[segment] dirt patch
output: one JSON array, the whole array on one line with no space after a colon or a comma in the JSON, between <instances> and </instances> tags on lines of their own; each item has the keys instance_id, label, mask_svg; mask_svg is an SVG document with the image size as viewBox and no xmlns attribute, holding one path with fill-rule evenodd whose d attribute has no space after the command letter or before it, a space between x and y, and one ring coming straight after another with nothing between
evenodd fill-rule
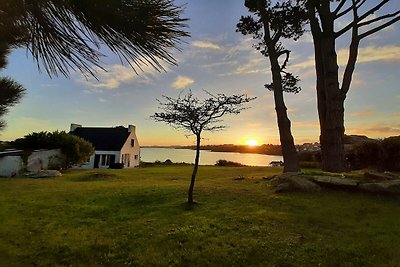
<instances>
[{"instance_id":1,"label":"dirt patch","mask_svg":"<svg viewBox=\"0 0 400 267\"><path fill-rule=\"evenodd\" d=\"M72 180L77 181L93 181L104 180L108 180L116 178L118 176L115 174L110 173L92 172L94 173L89 173L83 176L77 177L74 179Z\"/></svg>"}]
</instances>

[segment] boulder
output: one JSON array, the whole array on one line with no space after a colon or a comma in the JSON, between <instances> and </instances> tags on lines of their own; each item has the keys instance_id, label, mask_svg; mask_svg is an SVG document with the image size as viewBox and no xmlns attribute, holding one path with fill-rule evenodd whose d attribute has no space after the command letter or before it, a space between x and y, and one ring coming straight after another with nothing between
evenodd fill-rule
<instances>
[{"instance_id":1,"label":"boulder","mask_svg":"<svg viewBox=\"0 0 400 267\"><path fill-rule=\"evenodd\" d=\"M318 185L311 181L303 177L298 173L292 173L288 172L290 173L284 173L276 177L274 180L278 182L278 184L276 187L275 192L279 193L286 192L316 192L320 191L320 187Z\"/></svg>"},{"instance_id":2,"label":"boulder","mask_svg":"<svg viewBox=\"0 0 400 267\"><path fill-rule=\"evenodd\" d=\"M261 178L265 180L270 180L274 179L278 177L278 175L271 175L273 176L268 176Z\"/></svg>"},{"instance_id":3,"label":"boulder","mask_svg":"<svg viewBox=\"0 0 400 267\"><path fill-rule=\"evenodd\" d=\"M398 177L397 176L393 174L388 172L382 173L369 172L365 172L364 175L365 180L370 181L378 181L376 182L384 181L388 181L398 179Z\"/></svg>"},{"instance_id":4,"label":"boulder","mask_svg":"<svg viewBox=\"0 0 400 267\"><path fill-rule=\"evenodd\" d=\"M32 178L45 178L58 177L63 175L57 170L41 170L37 172L32 172L25 175Z\"/></svg>"},{"instance_id":5,"label":"boulder","mask_svg":"<svg viewBox=\"0 0 400 267\"><path fill-rule=\"evenodd\" d=\"M400 180L394 180L390 181L387 181L375 183L368 183L360 184L359 187L362 190L373 193L383 193L396 194L400 194Z\"/></svg>"},{"instance_id":6,"label":"boulder","mask_svg":"<svg viewBox=\"0 0 400 267\"><path fill-rule=\"evenodd\" d=\"M316 176L312 177L312 180L318 184L324 185L327 186L334 186L350 188L355 188L358 186L359 182L356 180L351 179L347 178L336 177L332 176Z\"/></svg>"}]
</instances>

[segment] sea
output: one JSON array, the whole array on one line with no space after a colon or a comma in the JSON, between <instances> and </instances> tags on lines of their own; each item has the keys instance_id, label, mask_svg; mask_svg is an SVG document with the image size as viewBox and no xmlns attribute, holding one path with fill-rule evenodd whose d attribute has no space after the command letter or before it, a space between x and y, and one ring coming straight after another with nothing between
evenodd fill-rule
<instances>
[{"instance_id":1,"label":"sea","mask_svg":"<svg viewBox=\"0 0 400 267\"><path fill-rule=\"evenodd\" d=\"M267 155L259 154L244 153L224 152L214 152L206 150L200 150L200 165L213 165L219 160L224 160L236 162L249 166L269 166L270 161L279 161L283 160L282 156ZM187 149L166 148L154 147L142 147L141 150L141 161L148 162L152 162L159 161L163 162L168 159L175 163L194 163L195 154L195 150Z\"/></svg>"}]
</instances>

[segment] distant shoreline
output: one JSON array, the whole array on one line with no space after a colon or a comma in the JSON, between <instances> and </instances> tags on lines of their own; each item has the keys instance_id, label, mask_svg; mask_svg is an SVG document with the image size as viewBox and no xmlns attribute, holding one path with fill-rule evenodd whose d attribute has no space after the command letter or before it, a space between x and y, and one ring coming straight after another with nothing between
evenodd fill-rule
<instances>
[{"instance_id":1,"label":"distant shoreline","mask_svg":"<svg viewBox=\"0 0 400 267\"><path fill-rule=\"evenodd\" d=\"M258 154L276 156L282 156L281 149L280 145L263 145L257 146L237 145L233 145L229 144L227 145L209 145L201 146L200 150L205 150L213 152L226 152L241 153ZM179 149L186 149L195 150L195 146L142 146L142 148L158 148Z\"/></svg>"}]
</instances>

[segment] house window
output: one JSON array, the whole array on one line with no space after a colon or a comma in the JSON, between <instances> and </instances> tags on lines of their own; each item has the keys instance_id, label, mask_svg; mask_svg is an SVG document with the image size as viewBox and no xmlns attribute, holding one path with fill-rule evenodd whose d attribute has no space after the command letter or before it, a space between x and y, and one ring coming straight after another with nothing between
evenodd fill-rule
<instances>
[{"instance_id":1,"label":"house window","mask_svg":"<svg viewBox=\"0 0 400 267\"><path fill-rule=\"evenodd\" d=\"M135 160L138 160L138 155L136 155L134 156Z\"/></svg>"},{"instance_id":2,"label":"house window","mask_svg":"<svg viewBox=\"0 0 400 267\"><path fill-rule=\"evenodd\" d=\"M108 166L112 163L116 163L114 162L115 160L115 155L107 154L103 155L101 155L101 166Z\"/></svg>"},{"instance_id":3,"label":"house window","mask_svg":"<svg viewBox=\"0 0 400 267\"><path fill-rule=\"evenodd\" d=\"M122 157L122 161L124 165L124 166L129 167L130 167L130 154L123 154Z\"/></svg>"},{"instance_id":4,"label":"house window","mask_svg":"<svg viewBox=\"0 0 400 267\"><path fill-rule=\"evenodd\" d=\"M133 139L131 139L131 147L134 147L135 143L135 140Z\"/></svg>"}]
</instances>

